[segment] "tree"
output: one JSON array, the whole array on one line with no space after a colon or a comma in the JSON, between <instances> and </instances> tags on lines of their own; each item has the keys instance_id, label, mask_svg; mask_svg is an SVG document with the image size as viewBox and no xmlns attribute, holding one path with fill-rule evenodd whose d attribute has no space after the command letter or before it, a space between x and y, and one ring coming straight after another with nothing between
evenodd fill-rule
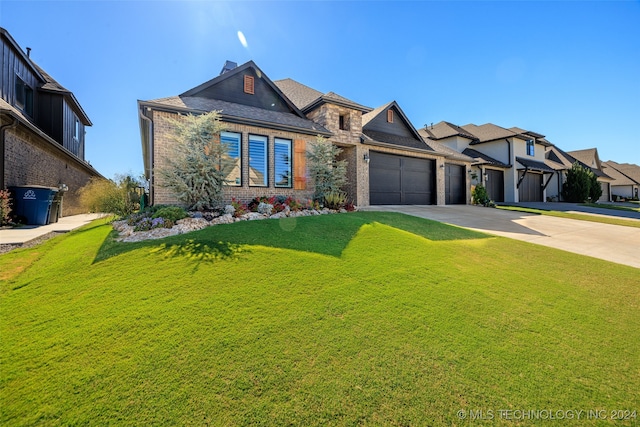
<instances>
[{"instance_id":1,"label":"tree","mask_svg":"<svg viewBox=\"0 0 640 427\"><path fill-rule=\"evenodd\" d=\"M601 184L597 181L597 176L592 172L591 171L590 184L590 190L589 195L591 203L592 202L597 202L602 195L602 188Z\"/></svg>"},{"instance_id":2,"label":"tree","mask_svg":"<svg viewBox=\"0 0 640 427\"><path fill-rule=\"evenodd\" d=\"M341 192L342 187L347 183L346 172L347 164L347 160L338 160L338 156L343 150L318 134L315 141L309 144L309 148L307 153L308 167L311 179L315 186L314 199L323 203L328 194Z\"/></svg>"},{"instance_id":3,"label":"tree","mask_svg":"<svg viewBox=\"0 0 640 427\"><path fill-rule=\"evenodd\" d=\"M160 170L160 174L164 180L164 184L174 192L179 200L191 209L198 210L213 209L221 206L223 194L223 187L226 182L226 178L234 165L234 161L228 156L228 147L220 141L220 133L223 129L218 110L197 116L190 114L172 122L175 129L174 133L173 144L167 157L165 157L166 166Z\"/></svg>"},{"instance_id":4,"label":"tree","mask_svg":"<svg viewBox=\"0 0 640 427\"><path fill-rule=\"evenodd\" d=\"M572 166L572 168L568 170L566 180L563 185L562 194L564 199L569 202L580 203L587 201L592 194L592 182L595 182L596 186L600 187L599 183L597 183L596 178L592 171L582 166L576 161Z\"/></svg>"}]
</instances>

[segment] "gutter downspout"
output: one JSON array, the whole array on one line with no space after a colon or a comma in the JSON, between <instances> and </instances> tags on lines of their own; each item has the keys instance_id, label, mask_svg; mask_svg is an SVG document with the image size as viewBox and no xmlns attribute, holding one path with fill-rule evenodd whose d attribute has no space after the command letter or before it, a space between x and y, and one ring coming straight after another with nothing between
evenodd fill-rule
<instances>
[{"instance_id":1,"label":"gutter downspout","mask_svg":"<svg viewBox=\"0 0 640 427\"><path fill-rule=\"evenodd\" d=\"M148 117L144 114L143 110L146 106L140 106L139 113L140 118L148 123L148 148L147 146L148 154L147 152L149 168L148 172L149 186L149 204L152 205L154 204L154 191L153 160L153 145L152 141L153 137L153 121Z\"/></svg>"},{"instance_id":2,"label":"gutter downspout","mask_svg":"<svg viewBox=\"0 0 640 427\"><path fill-rule=\"evenodd\" d=\"M0 190L5 189L5 134L7 129L10 129L16 127L18 123L17 119L14 117L12 117L12 123L6 125L0 126L0 152L2 155L2 160L0 163Z\"/></svg>"}]
</instances>

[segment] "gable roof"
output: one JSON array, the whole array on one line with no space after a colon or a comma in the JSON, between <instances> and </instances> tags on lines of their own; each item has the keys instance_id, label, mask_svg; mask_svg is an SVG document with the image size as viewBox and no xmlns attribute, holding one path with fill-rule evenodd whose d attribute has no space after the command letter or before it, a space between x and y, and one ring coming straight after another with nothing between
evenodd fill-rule
<instances>
[{"instance_id":1,"label":"gable roof","mask_svg":"<svg viewBox=\"0 0 640 427\"><path fill-rule=\"evenodd\" d=\"M606 171L605 173L611 177L614 181L610 185L620 186L635 185L640 185L640 181L637 181L630 177L625 174L616 168L621 166L615 162L611 161L606 161L602 163L603 167Z\"/></svg>"},{"instance_id":2,"label":"gable roof","mask_svg":"<svg viewBox=\"0 0 640 427\"><path fill-rule=\"evenodd\" d=\"M305 113L306 113L325 103L330 103L364 112L368 112L372 110L370 107L366 107L340 95L334 92L328 92L325 94L289 78L280 80L274 82L281 90L285 95L291 99L293 103Z\"/></svg>"},{"instance_id":3,"label":"gable roof","mask_svg":"<svg viewBox=\"0 0 640 427\"><path fill-rule=\"evenodd\" d=\"M362 131L363 135L361 139L364 142L376 141L399 146L429 151L436 151L427 144L408 119L396 101L392 101L362 115ZM391 109L397 113L401 123L386 123L386 112ZM401 129L404 135L400 135L396 130Z\"/></svg>"},{"instance_id":4,"label":"gable roof","mask_svg":"<svg viewBox=\"0 0 640 427\"><path fill-rule=\"evenodd\" d=\"M467 132L475 136L476 140L472 141L469 145L473 145L508 138L517 137L524 139L520 134L496 125L491 123L487 123L479 126L472 124L465 125L461 127L463 129Z\"/></svg>"},{"instance_id":5,"label":"gable roof","mask_svg":"<svg viewBox=\"0 0 640 427\"><path fill-rule=\"evenodd\" d=\"M590 170L599 178L606 180L613 179L601 170L592 167L579 159L576 158L567 152L564 151L555 145L551 145L553 150L555 151L562 163L566 165L568 163L572 164L567 167L568 170L577 161L581 166Z\"/></svg>"},{"instance_id":6,"label":"gable roof","mask_svg":"<svg viewBox=\"0 0 640 427\"><path fill-rule=\"evenodd\" d=\"M595 168L599 168L600 163L598 154L596 148L591 148L587 149L577 150L566 152L573 157L581 162L590 166L591 167L595 167L591 165L591 161L595 159L596 163Z\"/></svg>"},{"instance_id":7,"label":"gable roof","mask_svg":"<svg viewBox=\"0 0 640 427\"><path fill-rule=\"evenodd\" d=\"M630 178L637 183L640 184L640 166L634 164L624 163L620 164L613 161L607 161L608 166L612 167L626 176Z\"/></svg>"},{"instance_id":8,"label":"gable roof","mask_svg":"<svg viewBox=\"0 0 640 427\"><path fill-rule=\"evenodd\" d=\"M460 136L472 140L476 140L476 137L462 128L449 122L442 121L434 125L427 126L418 130L421 135L432 140L437 140L455 136Z\"/></svg>"},{"instance_id":9,"label":"gable roof","mask_svg":"<svg viewBox=\"0 0 640 427\"><path fill-rule=\"evenodd\" d=\"M555 170L543 162L537 161L530 159L520 157L516 157L516 161L527 168L525 169L550 173L554 173Z\"/></svg>"},{"instance_id":10,"label":"gable roof","mask_svg":"<svg viewBox=\"0 0 640 427\"><path fill-rule=\"evenodd\" d=\"M302 118L307 118L300 110L268 77L253 61L249 61L244 64L233 69L229 70L218 76L179 95L181 97L198 97L205 98L210 97L209 93L217 86L226 81L232 79L245 72L250 71L258 77L260 81L266 84L282 103L287 106L290 112ZM228 98L226 101L231 102Z\"/></svg>"}]
</instances>

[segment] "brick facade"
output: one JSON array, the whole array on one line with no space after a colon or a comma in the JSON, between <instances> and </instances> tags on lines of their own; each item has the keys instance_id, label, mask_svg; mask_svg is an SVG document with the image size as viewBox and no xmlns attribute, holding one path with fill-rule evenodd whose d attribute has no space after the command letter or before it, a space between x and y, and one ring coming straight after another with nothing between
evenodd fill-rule
<instances>
[{"instance_id":1,"label":"brick facade","mask_svg":"<svg viewBox=\"0 0 640 427\"><path fill-rule=\"evenodd\" d=\"M224 193L224 203L230 202L232 197L246 202L255 197L264 196L268 197L275 196L290 196L300 199L308 199L313 197L313 186L307 181L306 190L296 190L289 188L275 187L274 158L274 138L288 139L294 141L303 139L307 143L316 140L314 136L291 132L268 129L253 126L230 123L224 123L225 131L240 133L242 137L242 186L226 186ZM180 117L178 114L153 110L154 170L158 171L166 166L166 158L170 155L174 129L171 122ZM268 187L249 186L249 154L248 144L249 134L268 136ZM177 197L164 185L161 174L155 173L154 178L154 204L179 204Z\"/></svg>"},{"instance_id":2,"label":"brick facade","mask_svg":"<svg viewBox=\"0 0 640 427\"><path fill-rule=\"evenodd\" d=\"M4 183L6 187L29 185L36 185L57 188L59 184L66 184L70 190L64 195L62 206L62 215L66 216L85 213L79 203L78 190L86 184L92 176L100 176L97 172L64 150L53 147L51 142L25 129L21 125L16 128L8 129L5 133L5 151L4 155L5 167Z\"/></svg>"}]
</instances>

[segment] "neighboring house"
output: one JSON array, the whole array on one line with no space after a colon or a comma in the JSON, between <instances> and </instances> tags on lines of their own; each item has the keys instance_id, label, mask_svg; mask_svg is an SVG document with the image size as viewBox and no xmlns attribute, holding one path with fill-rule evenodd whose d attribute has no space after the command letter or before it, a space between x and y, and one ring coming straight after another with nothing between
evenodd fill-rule
<instances>
[{"instance_id":1,"label":"neighboring house","mask_svg":"<svg viewBox=\"0 0 640 427\"><path fill-rule=\"evenodd\" d=\"M63 87L30 59L29 50L26 54L4 28L0 28L0 50L2 57L2 81L0 85L0 150L2 154L0 165L0 189L12 186L34 185L58 188L66 185L69 191L64 195L62 215L69 215L82 212L78 199L78 190L87 183L90 177L102 177L85 159L85 126L91 126L91 122L72 92Z\"/></svg>"},{"instance_id":2,"label":"neighboring house","mask_svg":"<svg viewBox=\"0 0 640 427\"><path fill-rule=\"evenodd\" d=\"M418 131L428 141L435 141L449 148L457 151L473 159L471 172L475 182L482 183L487 189L491 199L498 202L544 201L546 188L556 171L545 163L545 149L552 145L540 134L518 128L507 129L490 123L479 126L473 124L458 126L448 122L440 122Z\"/></svg>"},{"instance_id":3,"label":"neighboring house","mask_svg":"<svg viewBox=\"0 0 640 427\"><path fill-rule=\"evenodd\" d=\"M178 96L138 102L145 173L150 182L151 202L155 204L179 203L176 197L163 183L159 172L170 147L173 129L171 120L188 113L199 114L218 109L226 129L221 137L234 148L230 154L236 157L238 165L225 188L224 198L228 201L233 197L244 200L259 196L286 195L305 198L313 196L312 184L307 180L306 153L307 146L320 134L342 148L341 158L347 160L347 196L356 205L383 204L444 204L448 200L464 203L469 199L466 181L468 162L465 157L437 151L422 139L395 101L373 110L332 92L323 93L290 79L272 81L252 60L238 67L228 60L219 76ZM457 190L447 199L445 177L446 163L463 168L454 186Z\"/></svg>"},{"instance_id":4,"label":"neighboring house","mask_svg":"<svg viewBox=\"0 0 640 427\"><path fill-rule=\"evenodd\" d=\"M611 192L612 196L616 196L624 198L639 198L640 180L640 166L633 164L620 164L613 161L604 161L602 165L605 173L613 179L611 183Z\"/></svg>"},{"instance_id":5,"label":"neighboring house","mask_svg":"<svg viewBox=\"0 0 640 427\"><path fill-rule=\"evenodd\" d=\"M596 148L589 148L591 149L576 150L567 152L570 156L584 165L588 166L595 175L602 188L602 194L598 201L611 201L611 183L613 179L605 173Z\"/></svg>"}]
</instances>

